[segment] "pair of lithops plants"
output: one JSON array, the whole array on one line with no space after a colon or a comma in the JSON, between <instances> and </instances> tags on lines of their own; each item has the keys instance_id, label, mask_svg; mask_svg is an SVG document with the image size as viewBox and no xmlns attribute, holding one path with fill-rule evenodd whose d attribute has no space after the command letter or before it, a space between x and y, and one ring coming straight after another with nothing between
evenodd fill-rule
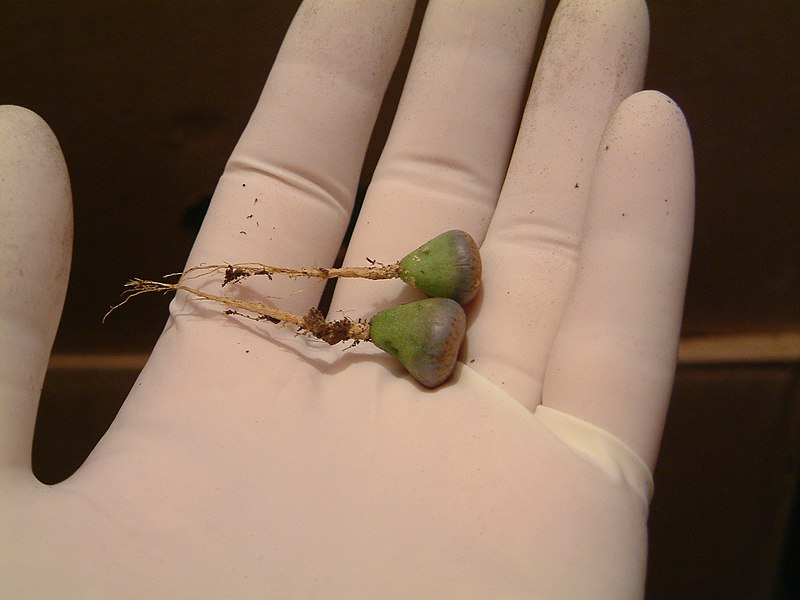
<instances>
[{"instance_id":1,"label":"pair of lithops plants","mask_svg":"<svg viewBox=\"0 0 800 600\"><path fill-rule=\"evenodd\" d=\"M370 321L371 341L379 348L396 357L416 380L426 387L436 387L448 379L452 373L465 335L466 317L462 307L474 298L480 286L482 267L478 246L470 235L460 230L452 230L439 235L406 256L398 264L398 275L401 280L425 293L429 297L419 301L388 308L374 315Z\"/></svg>"},{"instance_id":2,"label":"pair of lithops plants","mask_svg":"<svg viewBox=\"0 0 800 600\"><path fill-rule=\"evenodd\" d=\"M318 309L312 308L304 317L276 309L270 306L207 293L181 284L135 279L126 283L131 295L152 291L184 290L200 298L219 302L228 306L227 313L275 323L289 323L330 344L351 340L355 343L368 341L398 359L418 382L429 388L438 387L452 375L465 334L466 317L462 306L474 298L480 286L482 266L478 246L470 235L460 230L451 230L437 236L392 265L373 263L369 267L315 268L294 269L254 263L219 265L201 264L181 274L183 282L190 273L195 275L224 271L223 286L256 275L264 275L270 278L275 274L324 278L357 277L377 280L397 278L427 295L425 299L384 309L376 314L368 322L348 320L327 321Z\"/></svg>"}]
</instances>

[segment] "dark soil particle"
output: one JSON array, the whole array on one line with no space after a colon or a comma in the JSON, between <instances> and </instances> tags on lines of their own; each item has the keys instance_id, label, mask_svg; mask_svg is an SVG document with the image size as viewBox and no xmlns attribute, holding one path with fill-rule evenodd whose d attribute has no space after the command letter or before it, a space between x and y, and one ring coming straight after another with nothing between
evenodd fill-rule
<instances>
[{"instance_id":1,"label":"dark soil particle","mask_svg":"<svg viewBox=\"0 0 800 600\"><path fill-rule=\"evenodd\" d=\"M353 322L347 318L335 321L326 321L322 312L316 308L311 308L303 319L303 324L302 328L327 343L333 345L346 340L352 339L352 328Z\"/></svg>"}]
</instances>

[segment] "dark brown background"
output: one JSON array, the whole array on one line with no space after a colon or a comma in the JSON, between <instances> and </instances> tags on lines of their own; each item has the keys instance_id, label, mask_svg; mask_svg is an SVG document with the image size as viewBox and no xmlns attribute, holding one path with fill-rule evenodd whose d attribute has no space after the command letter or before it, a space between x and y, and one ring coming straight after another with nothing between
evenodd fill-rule
<instances>
[{"instance_id":1,"label":"dark brown background","mask_svg":"<svg viewBox=\"0 0 800 600\"><path fill-rule=\"evenodd\" d=\"M299 1L74 2L54 1L39 3L5 1L0 27L0 103L22 104L43 116L59 137L71 174L75 208L75 249L70 288L55 351L61 356L147 352L159 334L167 311L162 298L141 298L101 327L100 319L129 276L156 276L182 268L195 234L197 219L253 107ZM697 188L696 239L685 313L684 336L800 331L800 210L798 206L800 62L796 34L800 27L800 4L796 0L704 2L685 0L651 1L651 48L646 86L668 93L682 106L692 129L696 155ZM649 598L776 598L798 580L787 576L779 586L779 561L798 560L791 546L784 552L797 477L799 424L798 348L766 355L745 344L744 358L722 361L714 352L681 364L657 474L657 491L653 506ZM136 371L76 365L52 369L46 384L35 460L43 477L55 480L72 470L115 413ZM392 85L366 163L362 186L369 182L413 46L409 42ZM418 8L414 28L419 26L425 3ZM548 20L555 2L548 2Z\"/></svg>"}]
</instances>

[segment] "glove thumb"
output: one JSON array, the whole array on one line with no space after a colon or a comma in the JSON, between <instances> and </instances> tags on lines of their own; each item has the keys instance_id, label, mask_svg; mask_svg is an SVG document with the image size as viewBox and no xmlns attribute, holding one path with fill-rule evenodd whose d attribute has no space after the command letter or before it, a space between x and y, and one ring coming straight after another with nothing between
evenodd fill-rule
<instances>
[{"instance_id":1,"label":"glove thumb","mask_svg":"<svg viewBox=\"0 0 800 600\"><path fill-rule=\"evenodd\" d=\"M31 476L30 465L31 445L39 397L53 343L63 307L70 267L72 243L72 216L71 193L66 165L57 139L46 123L34 113L20 106L0 106L0 477L6 486L11 478Z\"/></svg>"}]
</instances>

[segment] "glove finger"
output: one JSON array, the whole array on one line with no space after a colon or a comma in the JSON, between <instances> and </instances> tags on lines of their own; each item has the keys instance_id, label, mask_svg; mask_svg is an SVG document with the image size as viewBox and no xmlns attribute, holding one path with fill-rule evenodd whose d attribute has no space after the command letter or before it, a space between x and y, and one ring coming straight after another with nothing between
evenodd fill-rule
<instances>
[{"instance_id":1,"label":"glove finger","mask_svg":"<svg viewBox=\"0 0 800 600\"><path fill-rule=\"evenodd\" d=\"M365 152L385 91L402 48L415 2L324 2L308 0L301 5L287 33L254 112L227 165L187 264L255 261L284 266L330 266L338 251L349 220ZM271 282L246 283L271 295L285 295L309 285L308 280L277 279ZM285 300L281 308L303 311L317 302L322 285L307 294Z\"/></svg>"},{"instance_id":2,"label":"glove finger","mask_svg":"<svg viewBox=\"0 0 800 600\"><path fill-rule=\"evenodd\" d=\"M543 3L517 0L502 2L435 0L428 5L416 49L393 125L350 242L345 264L363 264L367 256L390 264L439 233L455 228L467 230L480 242L489 223L505 175L518 124L542 10ZM331 311L343 310L349 316L369 316L386 305L410 298L402 283L339 280Z\"/></svg>"},{"instance_id":3,"label":"glove finger","mask_svg":"<svg viewBox=\"0 0 800 600\"><path fill-rule=\"evenodd\" d=\"M600 147L574 290L552 350L545 378L543 404L599 426L628 444L653 469L673 380L691 247L694 207L694 178L691 140L682 112L669 98L657 92L641 92L624 101L610 123Z\"/></svg>"},{"instance_id":4,"label":"glove finger","mask_svg":"<svg viewBox=\"0 0 800 600\"><path fill-rule=\"evenodd\" d=\"M30 477L31 445L39 397L51 350L63 306L69 273L72 247L72 211L70 185L66 165L56 137L44 121L29 110L14 106L0 106L0 282L0 414L0 459L3 479Z\"/></svg>"},{"instance_id":5,"label":"glove finger","mask_svg":"<svg viewBox=\"0 0 800 600\"><path fill-rule=\"evenodd\" d=\"M483 294L474 310L475 318L469 332L468 363L531 409L540 402L545 365L573 279L582 232L586 203L600 137L614 110L624 98L642 87L648 42L648 22L646 6L639 0L606 0L595 2L574 1L561 2L554 16L540 60L503 190L481 251L483 260Z\"/></svg>"}]
</instances>

